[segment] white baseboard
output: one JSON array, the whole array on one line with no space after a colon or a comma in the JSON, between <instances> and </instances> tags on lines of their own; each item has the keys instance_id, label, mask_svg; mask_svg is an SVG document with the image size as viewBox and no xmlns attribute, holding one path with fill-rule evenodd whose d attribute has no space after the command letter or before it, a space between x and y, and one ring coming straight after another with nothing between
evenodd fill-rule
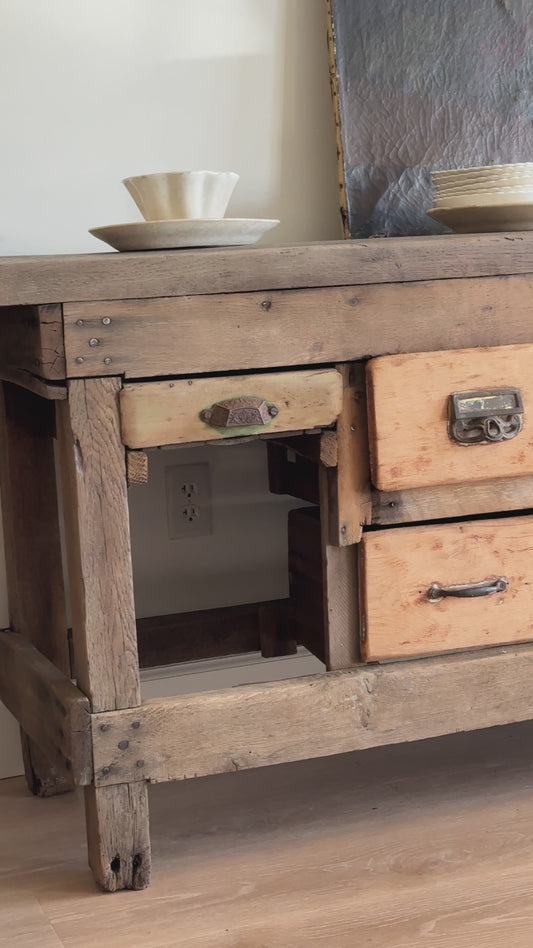
<instances>
[{"instance_id":1,"label":"white baseboard","mask_svg":"<svg viewBox=\"0 0 533 948\"><path fill-rule=\"evenodd\" d=\"M141 673L141 688L143 698L160 697L199 692L235 686L241 684L280 680L325 672L325 666L302 646L295 655L264 659L259 652L166 666L143 669Z\"/></svg>"}]
</instances>

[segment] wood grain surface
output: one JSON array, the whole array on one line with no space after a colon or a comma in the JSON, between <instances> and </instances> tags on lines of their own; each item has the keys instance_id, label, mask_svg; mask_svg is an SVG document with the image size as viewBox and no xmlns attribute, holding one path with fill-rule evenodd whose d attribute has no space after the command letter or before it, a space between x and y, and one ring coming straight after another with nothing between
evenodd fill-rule
<instances>
[{"instance_id":1,"label":"wood grain surface","mask_svg":"<svg viewBox=\"0 0 533 948\"><path fill-rule=\"evenodd\" d=\"M369 423L372 481L379 490L398 490L444 484L456 484L533 474L533 380L531 376L532 345L474 349L379 358L367 363L367 376L369 387ZM522 430L511 440L465 446L453 441L448 434L448 411L450 394L502 389L517 389L521 392L524 408Z\"/></svg>"},{"instance_id":2,"label":"wood grain surface","mask_svg":"<svg viewBox=\"0 0 533 948\"><path fill-rule=\"evenodd\" d=\"M179 443L202 442L273 431L285 432L330 425L334 423L342 408L342 377L335 369L330 369L219 378L210 378L126 384L120 394L120 406L122 441L131 448L141 448ZM214 427L200 417L202 410L211 408L216 403L244 396L253 396L275 406L276 415L268 419L266 424L224 428Z\"/></svg>"},{"instance_id":3,"label":"wood grain surface","mask_svg":"<svg viewBox=\"0 0 533 948\"><path fill-rule=\"evenodd\" d=\"M340 546L348 546L359 541L363 527L371 522L371 497L364 367L360 364L336 366L343 379L343 406L336 423L336 465L321 465L320 474L321 506L327 518L327 534L329 544Z\"/></svg>"},{"instance_id":4,"label":"wood grain surface","mask_svg":"<svg viewBox=\"0 0 533 948\"><path fill-rule=\"evenodd\" d=\"M0 307L0 377L9 379L11 373L26 373L28 377L35 377L35 385L40 381L57 381L65 378L65 360L63 340L62 309L60 305L52 305Z\"/></svg>"},{"instance_id":5,"label":"wood grain surface","mask_svg":"<svg viewBox=\"0 0 533 948\"><path fill-rule=\"evenodd\" d=\"M76 674L81 688L91 701L92 711L131 706L139 704L140 694L127 498L125 452L120 439L117 398L121 383L115 379L70 382L68 403L60 403L58 434L61 463L62 494L66 525Z\"/></svg>"},{"instance_id":6,"label":"wood grain surface","mask_svg":"<svg viewBox=\"0 0 533 948\"><path fill-rule=\"evenodd\" d=\"M148 483L149 470L148 467L148 456L145 451L137 450L126 450L126 470L128 487L143 485Z\"/></svg>"},{"instance_id":7,"label":"wood grain surface","mask_svg":"<svg viewBox=\"0 0 533 948\"><path fill-rule=\"evenodd\" d=\"M388 240L362 240L321 242L298 246L233 248L167 251L145 254L133 253L0 257L0 306L91 300L127 299L205 294L207 286L210 293L248 292L253 290L439 279L532 272L533 234L525 232L509 234L434 236L430 238L392 238Z\"/></svg>"},{"instance_id":8,"label":"wood grain surface","mask_svg":"<svg viewBox=\"0 0 533 948\"><path fill-rule=\"evenodd\" d=\"M93 711L137 706L141 700L132 574L125 450L120 439L118 397L121 381L114 378L72 381L68 387L69 401L58 403L58 436L69 575L75 669L79 687L88 697ZM89 861L96 881L104 891L145 888L150 878L150 854L147 787L142 781L132 786L86 787L85 794Z\"/></svg>"},{"instance_id":9,"label":"wood grain surface","mask_svg":"<svg viewBox=\"0 0 533 948\"><path fill-rule=\"evenodd\" d=\"M262 292L212 295L64 305L67 376L82 377L123 374L132 379L150 377L247 370L295 365L302 366L352 361L376 355L430 351L531 342L530 299L533 292L533 275L409 282Z\"/></svg>"},{"instance_id":10,"label":"wood grain surface","mask_svg":"<svg viewBox=\"0 0 533 948\"><path fill-rule=\"evenodd\" d=\"M521 476L510 478L501 478L478 483L463 482L458 484L389 491L372 491L372 522L376 525L396 525L415 521L434 520L453 517L457 518L482 514L533 508L533 476Z\"/></svg>"},{"instance_id":11,"label":"wood grain surface","mask_svg":"<svg viewBox=\"0 0 533 948\"><path fill-rule=\"evenodd\" d=\"M361 585L364 638L362 653L366 660L373 661L533 640L533 516L506 518L390 529L365 534L360 547L363 564L363 577ZM444 587L477 583L504 577L509 587L503 592L473 599L447 598L437 602L428 601L428 591L434 582Z\"/></svg>"},{"instance_id":12,"label":"wood grain surface","mask_svg":"<svg viewBox=\"0 0 533 948\"><path fill-rule=\"evenodd\" d=\"M75 686L68 677L49 661L22 634L10 632L0 632L0 686L1 700L18 721L49 765L68 787L89 783L92 778L92 755L89 706L88 700Z\"/></svg>"},{"instance_id":13,"label":"wood grain surface","mask_svg":"<svg viewBox=\"0 0 533 948\"><path fill-rule=\"evenodd\" d=\"M54 424L54 404L10 383L4 383L0 395L0 473L10 627L21 634L66 675L71 673L67 634L67 625L62 563L53 440ZM22 747L27 783L33 793L44 796L63 792L72 788L72 777L54 763L26 736L22 733Z\"/></svg>"},{"instance_id":14,"label":"wood grain surface","mask_svg":"<svg viewBox=\"0 0 533 948\"><path fill-rule=\"evenodd\" d=\"M529 645L372 666L274 683L240 686L224 691L149 700L136 709L96 714L92 718L94 749L95 783L101 787L132 780L168 781L222 772L234 772L255 767L432 737L449 733L527 720L531 717L530 674L533 664L533 646Z\"/></svg>"}]
</instances>

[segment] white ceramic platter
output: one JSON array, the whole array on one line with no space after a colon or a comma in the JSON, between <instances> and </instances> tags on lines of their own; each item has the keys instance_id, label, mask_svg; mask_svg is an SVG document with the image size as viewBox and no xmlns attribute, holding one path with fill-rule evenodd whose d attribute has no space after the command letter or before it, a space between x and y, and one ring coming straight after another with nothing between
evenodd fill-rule
<instances>
[{"instance_id":1,"label":"white ceramic platter","mask_svg":"<svg viewBox=\"0 0 533 948\"><path fill-rule=\"evenodd\" d=\"M279 220L243 219L222 218L224 219L201 219L146 221L104 226L90 229L90 233L119 251L135 251L211 247L250 244L256 242L266 233L279 224Z\"/></svg>"},{"instance_id":2,"label":"white ceramic platter","mask_svg":"<svg viewBox=\"0 0 533 948\"><path fill-rule=\"evenodd\" d=\"M533 230L533 203L445 208L433 208L427 211L428 215L458 233L483 233Z\"/></svg>"}]
</instances>

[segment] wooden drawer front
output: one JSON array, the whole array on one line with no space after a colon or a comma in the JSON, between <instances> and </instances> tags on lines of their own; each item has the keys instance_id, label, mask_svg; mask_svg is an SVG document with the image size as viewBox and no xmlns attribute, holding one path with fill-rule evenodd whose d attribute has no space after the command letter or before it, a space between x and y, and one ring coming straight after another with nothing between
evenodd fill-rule
<instances>
[{"instance_id":1,"label":"wooden drawer front","mask_svg":"<svg viewBox=\"0 0 533 948\"><path fill-rule=\"evenodd\" d=\"M125 385L120 394L120 411L123 443L132 449L171 444L216 440L272 432L287 432L330 425L335 422L342 408L342 377L335 369L320 370L142 383ZM235 415L227 405L222 406L212 418L217 424L211 424L202 416L204 412L213 412L213 406L244 398L265 401L262 410L264 421L259 424L233 424L242 420L242 413Z\"/></svg>"},{"instance_id":2,"label":"wooden drawer front","mask_svg":"<svg viewBox=\"0 0 533 948\"><path fill-rule=\"evenodd\" d=\"M376 358L367 364L372 480L379 490L388 491L526 475L533 474L533 345L518 345L503 347L436 352ZM523 401L522 428L516 436L495 443L457 444L449 434L448 415L450 396L456 393L493 392L499 389L518 389Z\"/></svg>"},{"instance_id":3,"label":"wooden drawer front","mask_svg":"<svg viewBox=\"0 0 533 948\"><path fill-rule=\"evenodd\" d=\"M364 660L373 661L533 640L533 517L521 517L391 529L364 534L360 548L361 616L362 655ZM507 589L477 598L443 598L439 601L432 601L428 592L432 586L453 587L501 579L507 580Z\"/></svg>"}]
</instances>

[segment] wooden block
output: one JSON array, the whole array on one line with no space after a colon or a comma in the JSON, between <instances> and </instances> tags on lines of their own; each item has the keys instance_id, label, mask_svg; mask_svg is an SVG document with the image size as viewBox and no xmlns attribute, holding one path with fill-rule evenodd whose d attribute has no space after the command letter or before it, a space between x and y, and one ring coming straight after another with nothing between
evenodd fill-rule
<instances>
[{"instance_id":1,"label":"wooden block","mask_svg":"<svg viewBox=\"0 0 533 948\"><path fill-rule=\"evenodd\" d=\"M97 788L93 786L84 788L88 831L89 862L96 881L105 892L114 892L121 889L142 889L148 886L150 879L150 841L148 831L148 797L146 783L131 783Z\"/></svg>"},{"instance_id":2,"label":"wooden block","mask_svg":"<svg viewBox=\"0 0 533 948\"><path fill-rule=\"evenodd\" d=\"M297 654L297 641L295 635L295 630L290 619L287 600L279 600L265 603L264 606L259 606L258 613L261 654L265 658L270 658Z\"/></svg>"},{"instance_id":3,"label":"wooden block","mask_svg":"<svg viewBox=\"0 0 533 948\"><path fill-rule=\"evenodd\" d=\"M138 450L126 450L127 483L129 487L136 485L140 485L148 483L148 457L146 452Z\"/></svg>"},{"instance_id":4,"label":"wooden block","mask_svg":"<svg viewBox=\"0 0 533 948\"><path fill-rule=\"evenodd\" d=\"M326 666L328 671L349 668L359 661L357 557L357 545L341 547L331 545L327 541L323 524L322 531L323 600L325 635L325 648Z\"/></svg>"},{"instance_id":5,"label":"wooden block","mask_svg":"<svg viewBox=\"0 0 533 948\"><path fill-rule=\"evenodd\" d=\"M19 379L35 377L35 383L39 380L65 380L65 358L63 341L62 308L57 304L24 307L20 306L8 307L0 307L0 377L11 381L13 374L17 374Z\"/></svg>"},{"instance_id":6,"label":"wooden block","mask_svg":"<svg viewBox=\"0 0 533 948\"><path fill-rule=\"evenodd\" d=\"M93 722L96 782L105 786L133 778L141 772L153 783L335 754L523 721L531 719L531 679L533 671L533 647L529 645L374 666L362 666L351 670L285 681L239 686L229 690L145 701L140 709L95 714ZM118 746L123 739L129 742L124 751Z\"/></svg>"},{"instance_id":7,"label":"wooden block","mask_svg":"<svg viewBox=\"0 0 533 948\"><path fill-rule=\"evenodd\" d=\"M323 515L327 520L328 542L333 545L347 546L359 541L363 526L371 522L371 502L366 403L365 394L364 368L362 364L337 366L343 377L343 407L337 421L336 442L337 465L328 469L324 466L321 471L321 504L324 508Z\"/></svg>"},{"instance_id":8,"label":"wooden block","mask_svg":"<svg viewBox=\"0 0 533 948\"><path fill-rule=\"evenodd\" d=\"M261 650L263 628L283 626L288 623L288 600L270 601L170 615L137 619L137 632L140 664L142 668L191 661Z\"/></svg>"},{"instance_id":9,"label":"wooden block","mask_svg":"<svg viewBox=\"0 0 533 948\"><path fill-rule=\"evenodd\" d=\"M68 377L84 377L123 374L131 378L181 375L279 367L350 362L385 353L407 353L531 342L529 298L533 292L533 275L468 279L444 279L445 268L438 279L427 281L304 289L287 292L216 294L175 298L74 304L64 306L66 359ZM100 339L99 346L89 346L91 337ZM455 277L463 275L456 260ZM386 250L377 251L384 260L390 251ZM104 316L112 321L106 326L101 326ZM451 243L460 254L460 248L453 237ZM104 357L112 360L105 366Z\"/></svg>"},{"instance_id":10,"label":"wooden block","mask_svg":"<svg viewBox=\"0 0 533 948\"><path fill-rule=\"evenodd\" d=\"M288 521L288 554L291 618L297 642L303 645L321 661L326 663L324 621L322 559L320 512L318 507L289 510Z\"/></svg>"},{"instance_id":11,"label":"wooden block","mask_svg":"<svg viewBox=\"0 0 533 948\"><path fill-rule=\"evenodd\" d=\"M169 444L217 440L266 432L297 430L333 424L341 408L342 386L340 375L334 370L303 371L223 378L208 378L132 384L124 387L120 395L122 441L132 449ZM228 400L245 401L250 395L272 406L272 416L267 410L265 423L245 422L225 428L222 416L217 427L202 418L202 412ZM239 408L238 417L243 414Z\"/></svg>"},{"instance_id":12,"label":"wooden block","mask_svg":"<svg viewBox=\"0 0 533 948\"><path fill-rule=\"evenodd\" d=\"M322 504L320 508L313 508L291 511L289 515L289 566L291 609L298 642L304 645L326 664L328 671L351 667L358 662L358 599L356 546L340 547L331 545L327 539L327 510Z\"/></svg>"},{"instance_id":13,"label":"wooden block","mask_svg":"<svg viewBox=\"0 0 533 948\"><path fill-rule=\"evenodd\" d=\"M531 376L532 345L520 345L385 357L371 360L367 367L369 390L369 425L373 483L380 490L397 490L445 484L471 482L533 474L533 380ZM521 393L524 409L522 430L513 438L490 443L463 445L451 439L448 422L449 399L453 393L488 392L500 389L518 389Z\"/></svg>"},{"instance_id":14,"label":"wooden block","mask_svg":"<svg viewBox=\"0 0 533 948\"><path fill-rule=\"evenodd\" d=\"M275 442L267 442L267 454L269 485L269 490L273 493L290 495L314 504L319 504L319 480L317 463L300 454L293 453L289 447Z\"/></svg>"},{"instance_id":15,"label":"wooden block","mask_svg":"<svg viewBox=\"0 0 533 948\"><path fill-rule=\"evenodd\" d=\"M339 456L337 431L322 431L320 438L320 451L318 460L325 468L333 468L337 466Z\"/></svg>"},{"instance_id":16,"label":"wooden block","mask_svg":"<svg viewBox=\"0 0 533 948\"><path fill-rule=\"evenodd\" d=\"M316 434L296 435L291 435L284 437L275 437L268 445L282 447L295 455L300 456L316 464L321 463L328 467L334 467L337 463L337 436L335 430L325 430Z\"/></svg>"},{"instance_id":17,"label":"wooden block","mask_svg":"<svg viewBox=\"0 0 533 948\"><path fill-rule=\"evenodd\" d=\"M498 519L389 529L365 534L361 542L362 576L361 580L362 654L365 660L374 661L533 640L533 517L520 516ZM505 590L474 598L445 598L433 602L430 591L434 584L446 588L486 582L494 583L501 578L508 584Z\"/></svg>"},{"instance_id":18,"label":"wooden block","mask_svg":"<svg viewBox=\"0 0 533 948\"><path fill-rule=\"evenodd\" d=\"M91 744L89 704L88 700L60 670L50 662L20 633L0 632L0 698L38 748L46 762L54 769L58 779L72 788L77 785L89 783L92 776L92 748Z\"/></svg>"}]
</instances>

